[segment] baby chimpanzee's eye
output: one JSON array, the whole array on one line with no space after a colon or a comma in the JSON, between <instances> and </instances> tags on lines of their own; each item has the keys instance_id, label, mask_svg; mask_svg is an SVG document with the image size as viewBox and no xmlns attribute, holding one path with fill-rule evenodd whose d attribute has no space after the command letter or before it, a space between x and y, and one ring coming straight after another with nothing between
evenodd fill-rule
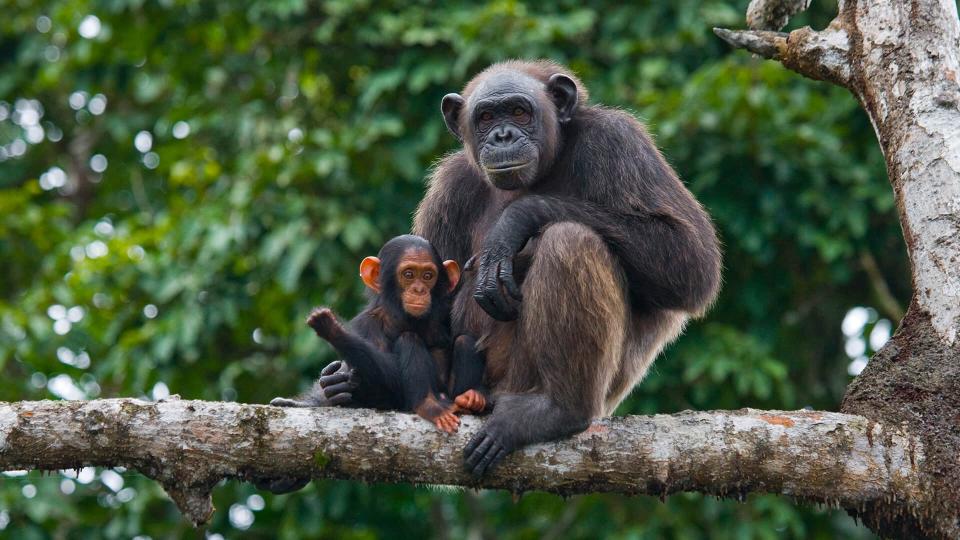
<instances>
[{"instance_id":1,"label":"baby chimpanzee's eye","mask_svg":"<svg viewBox=\"0 0 960 540\"><path fill-rule=\"evenodd\" d=\"M404 278L409 279L413 279L414 275L414 273L410 270L405 270L402 275L403 275Z\"/></svg>"}]
</instances>

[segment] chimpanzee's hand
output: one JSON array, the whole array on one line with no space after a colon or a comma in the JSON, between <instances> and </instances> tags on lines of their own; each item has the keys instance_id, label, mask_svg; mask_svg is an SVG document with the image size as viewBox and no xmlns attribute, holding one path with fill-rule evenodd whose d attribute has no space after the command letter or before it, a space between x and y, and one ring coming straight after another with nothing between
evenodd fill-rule
<instances>
[{"instance_id":1,"label":"chimpanzee's hand","mask_svg":"<svg viewBox=\"0 0 960 540\"><path fill-rule=\"evenodd\" d=\"M332 406L341 406L349 404L352 400L352 393L359 385L359 379L354 370L342 361L338 360L329 364L321 371L321 375L314 388L320 391L328 404Z\"/></svg>"},{"instance_id":2,"label":"chimpanzee's hand","mask_svg":"<svg viewBox=\"0 0 960 540\"><path fill-rule=\"evenodd\" d=\"M321 376L308 391L296 398L276 397L269 403L273 406L303 408L315 407L338 406L348 405L352 400L352 393L359 385L359 378L355 374L354 370L340 360L329 363L321 372Z\"/></svg>"},{"instance_id":3,"label":"chimpanzee's hand","mask_svg":"<svg viewBox=\"0 0 960 540\"><path fill-rule=\"evenodd\" d=\"M477 272L476 285L473 296L483 310L495 319L502 321L515 320L519 315L518 303L522 300L522 295L513 275L513 259L516 252L506 243L487 241L483 249L466 263L464 270L471 270L476 266ZM509 299L504 291L509 295Z\"/></svg>"}]
</instances>

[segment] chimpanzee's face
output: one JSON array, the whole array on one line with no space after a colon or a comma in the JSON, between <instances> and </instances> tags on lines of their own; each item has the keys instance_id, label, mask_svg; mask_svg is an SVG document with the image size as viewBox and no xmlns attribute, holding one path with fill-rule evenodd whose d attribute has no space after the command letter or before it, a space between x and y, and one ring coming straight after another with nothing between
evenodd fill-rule
<instances>
[{"instance_id":1,"label":"chimpanzee's face","mask_svg":"<svg viewBox=\"0 0 960 540\"><path fill-rule=\"evenodd\" d=\"M429 313L431 306L432 292L438 281L438 269L432 254L424 249L410 248L403 255L397 266L396 279L402 305L404 310L407 314L417 318L424 317Z\"/></svg>"},{"instance_id":2,"label":"chimpanzee's face","mask_svg":"<svg viewBox=\"0 0 960 540\"><path fill-rule=\"evenodd\" d=\"M552 114L545 115L545 107L540 106L540 102L545 100L543 84L527 76L511 72L494 73L479 85L467 101L466 128L472 132L469 138L474 146L474 157L489 181L499 189L511 190L531 185L535 182L545 157L551 162L553 156L544 156L546 138L557 126ZM547 109L552 108L552 104L546 99ZM544 125L547 119L554 125Z\"/></svg>"}]
</instances>

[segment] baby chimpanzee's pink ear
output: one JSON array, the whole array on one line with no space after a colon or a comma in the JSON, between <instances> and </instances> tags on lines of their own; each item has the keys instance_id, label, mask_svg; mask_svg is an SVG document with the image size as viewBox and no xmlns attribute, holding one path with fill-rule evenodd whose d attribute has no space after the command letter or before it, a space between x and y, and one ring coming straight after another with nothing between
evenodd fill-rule
<instances>
[{"instance_id":1,"label":"baby chimpanzee's pink ear","mask_svg":"<svg viewBox=\"0 0 960 540\"><path fill-rule=\"evenodd\" d=\"M380 258L369 256L362 260L360 267L360 275L365 285L379 295L381 289L379 280L381 263Z\"/></svg>"},{"instance_id":2,"label":"baby chimpanzee's pink ear","mask_svg":"<svg viewBox=\"0 0 960 540\"><path fill-rule=\"evenodd\" d=\"M453 291L459 282L461 275L461 270L457 262L453 260L448 260L443 262L443 266L447 273L449 283L448 292Z\"/></svg>"}]
</instances>

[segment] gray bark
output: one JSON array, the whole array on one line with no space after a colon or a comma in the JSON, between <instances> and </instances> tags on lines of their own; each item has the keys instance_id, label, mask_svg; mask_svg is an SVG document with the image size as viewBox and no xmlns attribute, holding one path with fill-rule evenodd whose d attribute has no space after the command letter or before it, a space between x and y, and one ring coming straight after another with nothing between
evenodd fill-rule
<instances>
[{"instance_id":1,"label":"gray bark","mask_svg":"<svg viewBox=\"0 0 960 540\"><path fill-rule=\"evenodd\" d=\"M748 26L754 30L779 30L787 25L791 16L807 9L810 4L810 0L752 0L747 8L746 19Z\"/></svg>"}]
</instances>

